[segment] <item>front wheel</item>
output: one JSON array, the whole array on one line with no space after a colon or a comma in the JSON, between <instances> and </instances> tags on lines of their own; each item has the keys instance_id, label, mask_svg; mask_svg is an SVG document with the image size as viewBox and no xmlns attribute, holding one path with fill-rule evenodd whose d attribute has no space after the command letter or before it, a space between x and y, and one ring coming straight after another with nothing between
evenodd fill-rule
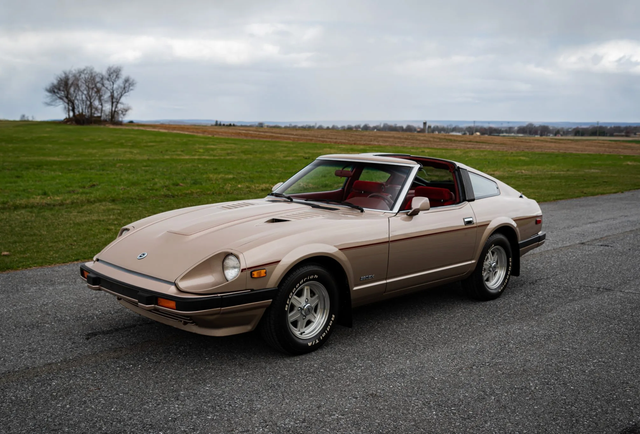
<instances>
[{"instance_id":1,"label":"front wheel","mask_svg":"<svg viewBox=\"0 0 640 434\"><path fill-rule=\"evenodd\" d=\"M496 299L500 296L506 287L510 279L512 264L512 253L510 244L507 238L503 235L498 233L490 236L484 247L477 265L472 275L462 282L464 288L467 294L471 297L483 301Z\"/></svg>"},{"instance_id":2,"label":"front wheel","mask_svg":"<svg viewBox=\"0 0 640 434\"><path fill-rule=\"evenodd\" d=\"M267 343L276 349L283 352L296 355L311 352L319 348L326 342L336 323L338 308L338 297L337 288L332 277L323 267L313 264L309 264L294 269L282 282L278 294L266 312L261 324L261 332Z\"/></svg>"}]
</instances>

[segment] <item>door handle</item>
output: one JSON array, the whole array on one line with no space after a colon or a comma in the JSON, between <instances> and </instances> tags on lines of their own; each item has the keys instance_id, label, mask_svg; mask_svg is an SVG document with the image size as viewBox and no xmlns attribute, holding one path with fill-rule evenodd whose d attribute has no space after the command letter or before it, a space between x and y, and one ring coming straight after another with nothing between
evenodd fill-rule
<instances>
[{"instance_id":1,"label":"door handle","mask_svg":"<svg viewBox=\"0 0 640 434\"><path fill-rule=\"evenodd\" d=\"M467 218L463 218L464 225L473 225L474 223L474 221L472 217L465 217Z\"/></svg>"}]
</instances>

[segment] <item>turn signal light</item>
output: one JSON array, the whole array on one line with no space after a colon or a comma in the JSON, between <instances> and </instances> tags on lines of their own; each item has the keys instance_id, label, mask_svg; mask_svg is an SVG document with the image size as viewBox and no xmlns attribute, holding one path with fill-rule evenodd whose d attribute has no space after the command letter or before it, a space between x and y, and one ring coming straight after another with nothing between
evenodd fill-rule
<instances>
[{"instance_id":1,"label":"turn signal light","mask_svg":"<svg viewBox=\"0 0 640 434\"><path fill-rule=\"evenodd\" d=\"M161 298L158 298L157 301L157 305L160 306L171 309L176 309L176 303L175 301Z\"/></svg>"},{"instance_id":2,"label":"turn signal light","mask_svg":"<svg viewBox=\"0 0 640 434\"><path fill-rule=\"evenodd\" d=\"M87 270L82 269L81 272L82 277L86 280L89 273Z\"/></svg>"},{"instance_id":3,"label":"turn signal light","mask_svg":"<svg viewBox=\"0 0 640 434\"><path fill-rule=\"evenodd\" d=\"M253 278L257 278L266 277L267 273L266 269L258 269L260 270L255 270L251 272L251 277Z\"/></svg>"}]
</instances>

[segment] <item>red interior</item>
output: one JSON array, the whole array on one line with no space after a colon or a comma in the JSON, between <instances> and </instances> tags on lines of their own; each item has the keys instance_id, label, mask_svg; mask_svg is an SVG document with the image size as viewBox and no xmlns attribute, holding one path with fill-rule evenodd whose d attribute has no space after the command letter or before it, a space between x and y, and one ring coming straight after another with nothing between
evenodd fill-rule
<instances>
[{"instance_id":1,"label":"red interior","mask_svg":"<svg viewBox=\"0 0 640 434\"><path fill-rule=\"evenodd\" d=\"M378 197L369 198L373 194L388 196L394 196L399 193L400 185L404 182L404 178L392 174L387 183L357 180L363 170L358 168L354 170L336 170L336 176L346 178L344 188L332 191L296 194L291 196L299 198L320 199L339 201L345 200L368 208L379 209L388 209L389 204L384 204L384 200ZM414 197L428 197L431 207L447 206L457 203L456 194L458 188L456 176L452 176L454 185L453 186L454 191L444 187L416 186L408 191L402 209L406 210L411 209L411 202ZM453 164L443 161L404 156L397 156L400 158L412 160L424 165L447 170L453 174L455 168ZM364 199L374 200L376 204L371 204ZM346 200L343 198L347 194Z\"/></svg>"},{"instance_id":2,"label":"red interior","mask_svg":"<svg viewBox=\"0 0 640 434\"><path fill-rule=\"evenodd\" d=\"M367 181L363 181L359 180L354 182L352 190L347 199L347 200L356 197L367 197L371 194L376 193L382 193L384 190L384 184L379 182Z\"/></svg>"},{"instance_id":3,"label":"red interior","mask_svg":"<svg viewBox=\"0 0 640 434\"><path fill-rule=\"evenodd\" d=\"M452 176L454 184L454 193L447 188L421 186L408 190L402 209L406 210L411 208L411 204L413 197L425 197L429 198L431 207L451 205L457 203L457 193L459 189L458 183L456 177ZM453 175L455 170L455 166L449 162L409 156L397 156L401 158L415 161L425 166L448 170Z\"/></svg>"},{"instance_id":4,"label":"red interior","mask_svg":"<svg viewBox=\"0 0 640 434\"><path fill-rule=\"evenodd\" d=\"M432 207L437 206L442 206L451 205L455 203L455 197L452 192L445 188L421 186L422 187L416 187L415 192L415 197L427 197L429 200Z\"/></svg>"}]
</instances>

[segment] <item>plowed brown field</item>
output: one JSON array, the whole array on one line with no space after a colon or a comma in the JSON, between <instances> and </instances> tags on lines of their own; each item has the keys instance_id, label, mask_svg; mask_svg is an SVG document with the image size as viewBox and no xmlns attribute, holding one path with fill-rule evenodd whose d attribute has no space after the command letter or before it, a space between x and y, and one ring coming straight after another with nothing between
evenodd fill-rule
<instances>
[{"instance_id":1,"label":"plowed brown field","mask_svg":"<svg viewBox=\"0 0 640 434\"><path fill-rule=\"evenodd\" d=\"M462 149L547 152L616 154L625 155L640 155L640 140L619 139L528 137L464 136L441 134L429 134L370 131L326 130L316 130L285 128L226 127L158 124L137 124L122 127L210 136L215 137L317 143L331 143L335 144L395 146L427 148Z\"/></svg>"}]
</instances>

